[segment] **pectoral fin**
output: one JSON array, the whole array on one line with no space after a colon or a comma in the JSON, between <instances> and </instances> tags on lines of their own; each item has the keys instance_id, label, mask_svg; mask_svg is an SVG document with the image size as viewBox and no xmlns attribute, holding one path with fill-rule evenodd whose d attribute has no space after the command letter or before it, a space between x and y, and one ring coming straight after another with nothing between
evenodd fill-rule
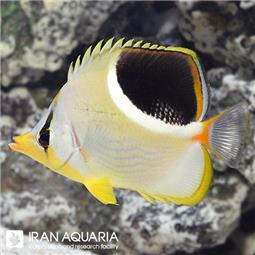
<instances>
[{"instance_id":1,"label":"pectoral fin","mask_svg":"<svg viewBox=\"0 0 255 255\"><path fill-rule=\"evenodd\" d=\"M117 201L114 192L113 188L108 179L109 178L104 177L103 178L99 178L95 179L96 178L86 180L85 183L86 188L90 191L91 194L101 202L104 204L117 204Z\"/></svg>"}]
</instances>

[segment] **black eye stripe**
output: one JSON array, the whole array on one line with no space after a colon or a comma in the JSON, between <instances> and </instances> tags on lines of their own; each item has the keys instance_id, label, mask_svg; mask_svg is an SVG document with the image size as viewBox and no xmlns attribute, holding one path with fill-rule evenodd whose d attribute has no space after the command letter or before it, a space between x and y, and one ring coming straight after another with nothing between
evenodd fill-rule
<instances>
[{"instance_id":1,"label":"black eye stripe","mask_svg":"<svg viewBox=\"0 0 255 255\"><path fill-rule=\"evenodd\" d=\"M39 140L40 145L44 148L45 151L47 151L49 145L50 133L49 129L45 130L44 130L40 132L40 136L38 142Z\"/></svg>"},{"instance_id":2,"label":"black eye stripe","mask_svg":"<svg viewBox=\"0 0 255 255\"><path fill-rule=\"evenodd\" d=\"M40 131L39 133L39 137L38 141L40 145L44 148L45 152L47 151L49 145L50 135L50 131L49 129L51 121L53 117L53 111L51 111L44 125Z\"/></svg>"},{"instance_id":3,"label":"black eye stripe","mask_svg":"<svg viewBox=\"0 0 255 255\"><path fill-rule=\"evenodd\" d=\"M41 131L44 130L49 129L51 121L52 121L53 115L53 111L51 111L44 125L41 130Z\"/></svg>"}]
</instances>

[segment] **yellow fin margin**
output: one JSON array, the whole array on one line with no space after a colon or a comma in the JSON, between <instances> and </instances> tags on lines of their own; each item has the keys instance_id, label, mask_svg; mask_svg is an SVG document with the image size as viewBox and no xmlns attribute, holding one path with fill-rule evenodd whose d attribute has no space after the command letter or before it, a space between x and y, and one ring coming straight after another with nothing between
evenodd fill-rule
<instances>
[{"instance_id":1,"label":"yellow fin margin","mask_svg":"<svg viewBox=\"0 0 255 255\"><path fill-rule=\"evenodd\" d=\"M185 54L189 55L193 58L196 63L199 63L199 60L197 55L193 50L182 47L179 47L169 46L164 49L167 51L174 51L181 52Z\"/></svg>"},{"instance_id":2,"label":"yellow fin margin","mask_svg":"<svg viewBox=\"0 0 255 255\"><path fill-rule=\"evenodd\" d=\"M191 56L192 60L190 58L190 62L194 61L196 66L195 68L193 67L192 66L192 71L195 82L194 86L196 98L197 98L197 106L196 121L199 120L203 110L203 101L202 88L200 85L200 73L198 67L200 66L199 59L196 53L193 51L189 49L181 47L172 47L170 46L166 48L166 50L171 51L176 51L181 52L190 56Z\"/></svg>"},{"instance_id":3,"label":"yellow fin margin","mask_svg":"<svg viewBox=\"0 0 255 255\"><path fill-rule=\"evenodd\" d=\"M200 185L198 188L190 197L178 198L169 197L170 200L177 204L194 205L198 204L204 198L206 194L209 189L212 179L213 173L212 168L212 164L209 152L207 150L202 144L201 147L201 148L204 154L205 163L204 168L204 174Z\"/></svg>"},{"instance_id":4,"label":"yellow fin margin","mask_svg":"<svg viewBox=\"0 0 255 255\"><path fill-rule=\"evenodd\" d=\"M139 194L146 200L150 203L152 204L156 204L156 202L154 198L150 195L149 195L146 193L142 191L138 191Z\"/></svg>"},{"instance_id":5,"label":"yellow fin margin","mask_svg":"<svg viewBox=\"0 0 255 255\"><path fill-rule=\"evenodd\" d=\"M205 196L210 186L212 179L213 172L212 169L212 165L210 155L209 153L204 146L201 145L201 148L204 154L205 163L204 170L204 174L200 185L198 188L191 196L187 197L178 198L167 195L156 195L147 193L142 191L138 191L139 194L149 202L153 204L155 204L155 200L157 200L163 203L170 204L174 203L177 204L189 205L190 206L198 204Z\"/></svg>"}]
</instances>

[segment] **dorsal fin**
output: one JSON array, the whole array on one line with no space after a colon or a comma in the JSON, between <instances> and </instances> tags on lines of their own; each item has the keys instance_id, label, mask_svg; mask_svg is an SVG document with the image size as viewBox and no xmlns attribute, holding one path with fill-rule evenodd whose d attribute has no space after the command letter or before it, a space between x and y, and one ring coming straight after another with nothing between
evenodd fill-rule
<instances>
[{"instance_id":1,"label":"dorsal fin","mask_svg":"<svg viewBox=\"0 0 255 255\"><path fill-rule=\"evenodd\" d=\"M145 48L150 48L151 44L152 43L146 43L144 44L143 44L141 48L147 49Z\"/></svg>"},{"instance_id":2,"label":"dorsal fin","mask_svg":"<svg viewBox=\"0 0 255 255\"><path fill-rule=\"evenodd\" d=\"M159 51L168 51L179 52L186 55L190 56L193 61L197 67L198 71L197 80L201 79L201 85L198 81L196 84L198 85L195 88L197 95L201 95L197 97L199 102L198 105L200 110L197 113L196 120L201 121L205 115L208 108L209 102L209 88L205 80L202 69L197 56L195 52L187 48L170 46L165 46L143 42L143 40L139 40L134 43L134 39L130 39L125 42L125 38L121 38L114 43L114 37L113 37L103 43L104 40L99 41L92 50L92 45L87 49L83 57L79 56L76 61L72 62L69 68L68 73L68 80L69 82L78 71L83 69L89 62L97 57L107 53L111 54L114 49L125 48L133 48L135 49L140 48L144 50Z\"/></svg>"},{"instance_id":3,"label":"dorsal fin","mask_svg":"<svg viewBox=\"0 0 255 255\"><path fill-rule=\"evenodd\" d=\"M102 43L103 45L103 40L102 40L97 43L97 44L94 48L91 55L94 56L95 56L101 53Z\"/></svg>"},{"instance_id":4,"label":"dorsal fin","mask_svg":"<svg viewBox=\"0 0 255 255\"><path fill-rule=\"evenodd\" d=\"M76 60L76 61L71 63L68 70L68 80L71 80L74 74L79 70L88 64L89 61L99 55L108 51L110 51L117 48L140 48L154 50L170 50L170 48L169 47L161 46L156 44L152 44L147 42L143 42L143 40L141 40L134 42L134 39L126 40L128 41L124 42L125 38L122 38L113 43L114 39L114 37L112 37L104 43L102 42L105 40L100 40L92 50L92 45L88 47L88 48L83 56L79 55Z\"/></svg>"},{"instance_id":5,"label":"dorsal fin","mask_svg":"<svg viewBox=\"0 0 255 255\"><path fill-rule=\"evenodd\" d=\"M119 39L113 46L112 49L119 48L121 48L123 44L124 38Z\"/></svg>"},{"instance_id":6,"label":"dorsal fin","mask_svg":"<svg viewBox=\"0 0 255 255\"><path fill-rule=\"evenodd\" d=\"M108 51L110 51L117 48L130 48L134 47L137 48L141 46L142 42L142 40L138 41L139 42L134 43L134 38L129 40L124 43L125 38L118 39L113 45L114 37L112 37L104 43L102 42L105 40L100 40L92 50L92 45L87 49L81 61L81 54L77 57L76 61L71 63L68 72L68 80L71 80L74 74L79 70L88 64L89 61L99 55ZM148 44L144 44L144 46L151 45L147 43Z\"/></svg>"},{"instance_id":7,"label":"dorsal fin","mask_svg":"<svg viewBox=\"0 0 255 255\"><path fill-rule=\"evenodd\" d=\"M77 58L76 61L71 63L68 72L68 80L70 80L75 73L87 64L90 60L99 55L108 51L118 48L140 48L153 50L178 51L179 51L192 56L197 63L198 60L196 54L196 53L191 50L185 48L168 46L168 47L155 44L152 44L147 42L143 42L143 40L140 40L134 43L134 39L129 40L124 43L125 38L118 39L113 45L114 37L112 37L104 43L102 42L105 40L100 40L92 50L92 45L87 49L82 59L80 54Z\"/></svg>"}]
</instances>

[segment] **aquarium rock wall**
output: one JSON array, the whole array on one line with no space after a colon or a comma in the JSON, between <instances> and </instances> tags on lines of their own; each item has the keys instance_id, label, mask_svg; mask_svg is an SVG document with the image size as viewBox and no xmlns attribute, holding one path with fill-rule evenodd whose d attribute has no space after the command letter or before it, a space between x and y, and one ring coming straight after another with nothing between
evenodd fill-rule
<instances>
[{"instance_id":1,"label":"aquarium rock wall","mask_svg":"<svg viewBox=\"0 0 255 255\"><path fill-rule=\"evenodd\" d=\"M115 231L119 238L119 247L116 254L173 254L177 255L192 254L200 255L208 254L255 255L255 137L254 133L255 111L255 1L225 2L179 2L73 1L22 1L1 1L2 20L0 49L1 59L1 132L0 150L1 172L1 229L22 229L26 234L30 231L50 231L62 233L76 231ZM48 106L54 96L66 81L69 64L91 44L103 38L108 39L113 36L139 39L149 42L165 45L176 45L191 48L197 52L207 74L207 79L211 86L211 106L208 117L215 115L223 110L240 102L246 102L250 115L251 128L246 150L238 169L229 169L219 159L214 159L214 179L211 189L203 202L193 207L159 204L151 205L133 191L117 190L119 206L106 206L93 199L84 186L52 172L29 158L9 150L8 145L12 136L29 130ZM71 254L102 254L102 251L78 251Z\"/></svg>"}]
</instances>

